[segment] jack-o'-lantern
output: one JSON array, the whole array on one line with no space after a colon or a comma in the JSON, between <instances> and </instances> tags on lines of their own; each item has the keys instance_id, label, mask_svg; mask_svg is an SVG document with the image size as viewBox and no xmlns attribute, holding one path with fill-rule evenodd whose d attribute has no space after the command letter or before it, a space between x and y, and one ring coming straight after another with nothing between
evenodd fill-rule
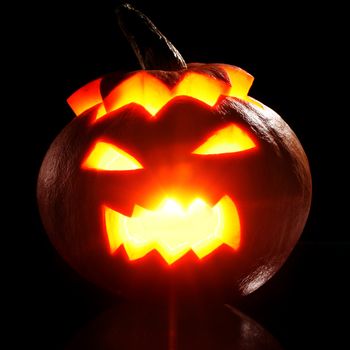
<instances>
[{"instance_id":1,"label":"jack-o'-lantern","mask_svg":"<svg viewBox=\"0 0 350 350\"><path fill-rule=\"evenodd\" d=\"M233 293L248 294L260 286L274 274L283 263L296 243L303 229L309 211L311 194L311 179L307 159L297 137L281 117L261 103L247 95L254 78L240 68L223 64L186 64L178 52L155 28L148 18L128 5L124 5L119 13L122 29L130 39L144 69L130 73L114 73L89 83L71 96L68 101L77 116L58 136L47 153L40 172L38 186L39 207L44 225L53 243L68 262L87 278L113 290L119 290L126 286L148 285L154 287L169 279L185 281L183 285L212 286L226 285ZM133 29L138 34L128 35Z\"/></svg>"}]
</instances>

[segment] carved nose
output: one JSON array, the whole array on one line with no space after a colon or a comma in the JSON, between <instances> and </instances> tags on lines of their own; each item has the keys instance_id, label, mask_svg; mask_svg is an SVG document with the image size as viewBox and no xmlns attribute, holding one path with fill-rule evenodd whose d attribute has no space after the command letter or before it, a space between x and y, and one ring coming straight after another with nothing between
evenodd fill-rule
<instances>
[{"instance_id":1,"label":"carved nose","mask_svg":"<svg viewBox=\"0 0 350 350\"><path fill-rule=\"evenodd\" d=\"M201 198L209 204L214 205L226 193L223 193L220 186L217 186L217 180L215 180L211 177L203 176L202 169L199 167L194 165L190 162L183 161L185 162L178 162L175 164L164 164L163 166L159 166L153 173L153 178L157 184L157 186L160 190L161 197L169 197L174 198L182 204L186 206L196 198Z\"/></svg>"}]
</instances>

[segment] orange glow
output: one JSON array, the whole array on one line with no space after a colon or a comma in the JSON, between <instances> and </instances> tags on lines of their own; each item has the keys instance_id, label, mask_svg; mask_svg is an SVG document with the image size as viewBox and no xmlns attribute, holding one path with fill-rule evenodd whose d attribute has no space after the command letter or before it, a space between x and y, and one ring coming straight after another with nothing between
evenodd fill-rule
<instances>
[{"instance_id":1,"label":"orange glow","mask_svg":"<svg viewBox=\"0 0 350 350\"><path fill-rule=\"evenodd\" d=\"M190 73L185 75L184 79L177 85L171 97L172 98L176 96L189 96L197 99L209 105L210 106L214 106L221 95L228 91L228 86L223 82L198 73Z\"/></svg>"},{"instance_id":2,"label":"orange glow","mask_svg":"<svg viewBox=\"0 0 350 350\"><path fill-rule=\"evenodd\" d=\"M239 98L259 106L262 106L259 102L249 97L248 93L254 79L249 73L237 67L223 64L218 66L227 73L230 83L227 83L203 73L197 73L189 70L175 87L170 90L162 81L145 71L140 71L136 72L116 86L104 100L100 92L100 85L102 79L98 79L84 86L67 99L68 103L78 117L85 111L95 106L100 105L97 111L96 120L106 115L106 113L111 112L131 103L136 103L142 106L154 117L160 109L172 99L177 96L189 96L199 100L210 106L214 106L221 95L235 97Z\"/></svg>"},{"instance_id":3,"label":"orange glow","mask_svg":"<svg viewBox=\"0 0 350 350\"><path fill-rule=\"evenodd\" d=\"M261 108L264 106L261 103L247 95L254 81L254 77L245 71L238 67L227 65L221 65L221 68L225 70L229 77L231 83L231 87L227 95L233 97L237 97L246 101L252 103Z\"/></svg>"},{"instance_id":4,"label":"orange glow","mask_svg":"<svg viewBox=\"0 0 350 350\"><path fill-rule=\"evenodd\" d=\"M83 87L77 91L67 99L69 105L77 116L81 115L84 112L92 107L97 106L95 105L101 104L96 117L97 118L106 114L106 111L103 104L102 98L100 94L100 83L102 79L98 79L91 82Z\"/></svg>"},{"instance_id":5,"label":"orange glow","mask_svg":"<svg viewBox=\"0 0 350 350\"><path fill-rule=\"evenodd\" d=\"M201 259L209 254L224 243L236 250L240 247L240 223L237 209L234 203L228 196L224 196L214 207L209 206L204 200L197 198L185 209L177 200L166 197L157 210L151 211L135 205L132 216L128 217L117 212L106 206L103 207L105 222L110 248L111 255L123 244L130 260L140 259L153 250L157 250L169 265L173 263L191 250Z\"/></svg>"},{"instance_id":6,"label":"orange glow","mask_svg":"<svg viewBox=\"0 0 350 350\"><path fill-rule=\"evenodd\" d=\"M170 93L168 89L161 81L145 72L142 71L135 74L117 86L108 96L104 101L105 107L108 112L116 110L126 105L134 102L144 107L150 114L155 115L161 108L164 105L170 100Z\"/></svg>"},{"instance_id":7,"label":"orange glow","mask_svg":"<svg viewBox=\"0 0 350 350\"><path fill-rule=\"evenodd\" d=\"M215 154L232 153L244 151L256 147L255 143L252 140L241 128L234 124L230 124L230 125L216 132L200 146L196 150L191 153L196 154L206 155L210 154Z\"/></svg>"},{"instance_id":8,"label":"orange glow","mask_svg":"<svg viewBox=\"0 0 350 350\"><path fill-rule=\"evenodd\" d=\"M138 72L117 86L104 101L106 109L109 112L116 110L130 103L136 103L142 106L153 116L167 103L176 96L190 96L206 103L211 106L215 104L222 91L228 90L226 84L197 73L187 73L183 79L173 90L169 90L168 87L159 80L146 72Z\"/></svg>"},{"instance_id":9,"label":"orange glow","mask_svg":"<svg viewBox=\"0 0 350 350\"><path fill-rule=\"evenodd\" d=\"M227 95L237 97L242 99L247 100L247 95L254 81L254 77L245 71L238 67L227 65L222 65L221 67L228 75L230 79L231 86Z\"/></svg>"},{"instance_id":10,"label":"orange glow","mask_svg":"<svg viewBox=\"0 0 350 350\"><path fill-rule=\"evenodd\" d=\"M88 169L94 169L112 171L132 170L141 169L142 165L133 157L129 154L116 146L105 142L97 142L94 147L85 160L82 165L83 168Z\"/></svg>"},{"instance_id":11,"label":"orange glow","mask_svg":"<svg viewBox=\"0 0 350 350\"><path fill-rule=\"evenodd\" d=\"M177 96L189 96L199 100L210 106L214 106L221 95L231 96L235 96L248 101L249 99L247 94L254 78L241 69L229 69L224 66L222 68L226 71L230 78L232 86L212 77L194 72L188 72L180 82L171 90L161 81L145 71L141 71L136 73L113 89L104 102L105 107L107 112L111 112L131 103L136 103L142 106L154 117L160 109L172 99Z\"/></svg>"}]
</instances>

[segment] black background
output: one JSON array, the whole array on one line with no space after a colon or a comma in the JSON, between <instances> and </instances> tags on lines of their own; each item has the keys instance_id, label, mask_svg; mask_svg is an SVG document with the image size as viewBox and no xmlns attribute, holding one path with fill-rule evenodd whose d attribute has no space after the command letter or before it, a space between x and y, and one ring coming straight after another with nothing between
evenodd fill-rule
<instances>
[{"instance_id":1,"label":"black background","mask_svg":"<svg viewBox=\"0 0 350 350\"><path fill-rule=\"evenodd\" d=\"M286 349L321 348L340 348L347 337L349 296L348 289L350 242L347 225L348 207L347 201L348 123L348 102L343 92L348 88L345 25L340 8L322 6L306 8L296 3L282 2L278 5L237 4L220 0L210 3L180 0L167 2L132 1L135 5L145 12L180 51L187 62L221 62L239 66L256 77L250 95L276 110L296 132L309 158L313 179L313 201L310 216L300 241L287 262L277 275L258 291L238 302L237 306L271 332ZM22 39L26 42L18 49L18 56L25 64L16 66L21 75L15 80L17 103L26 110L18 114L22 144L16 149L15 162L20 165L20 173L28 170L23 181L15 182L26 207L20 217L15 217L16 258L10 259L14 283L8 284L15 300L12 306L13 328L18 332L13 341L23 341L29 346L48 349L61 348L80 328L116 302L114 297L83 280L63 262L48 240L41 225L35 198L36 180L43 157L50 144L60 131L74 117L64 100L85 83L112 71L139 69L138 63L126 41L119 32L114 12L117 1L73 2L60 1L53 4L31 5L23 9Z\"/></svg>"}]
</instances>

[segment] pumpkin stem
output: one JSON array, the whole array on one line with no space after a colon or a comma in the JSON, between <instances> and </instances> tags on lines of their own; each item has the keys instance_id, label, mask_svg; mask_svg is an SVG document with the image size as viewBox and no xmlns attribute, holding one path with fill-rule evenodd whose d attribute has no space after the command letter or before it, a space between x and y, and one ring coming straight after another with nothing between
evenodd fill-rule
<instances>
[{"instance_id":1,"label":"pumpkin stem","mask_svg":"<svg viewBox=\"0 0 350 350\"><path fill-rule=\"evenodd\" d=\"M149 70L164 70L173 71L182 70L187 68L186 62L178 51L173 45L156 27L148 17L138 10L134 9L129 3L123 3L118 7L116 11L120 28L132 47L137 57L142 68Z\"/></svg>"}]
</instances>

